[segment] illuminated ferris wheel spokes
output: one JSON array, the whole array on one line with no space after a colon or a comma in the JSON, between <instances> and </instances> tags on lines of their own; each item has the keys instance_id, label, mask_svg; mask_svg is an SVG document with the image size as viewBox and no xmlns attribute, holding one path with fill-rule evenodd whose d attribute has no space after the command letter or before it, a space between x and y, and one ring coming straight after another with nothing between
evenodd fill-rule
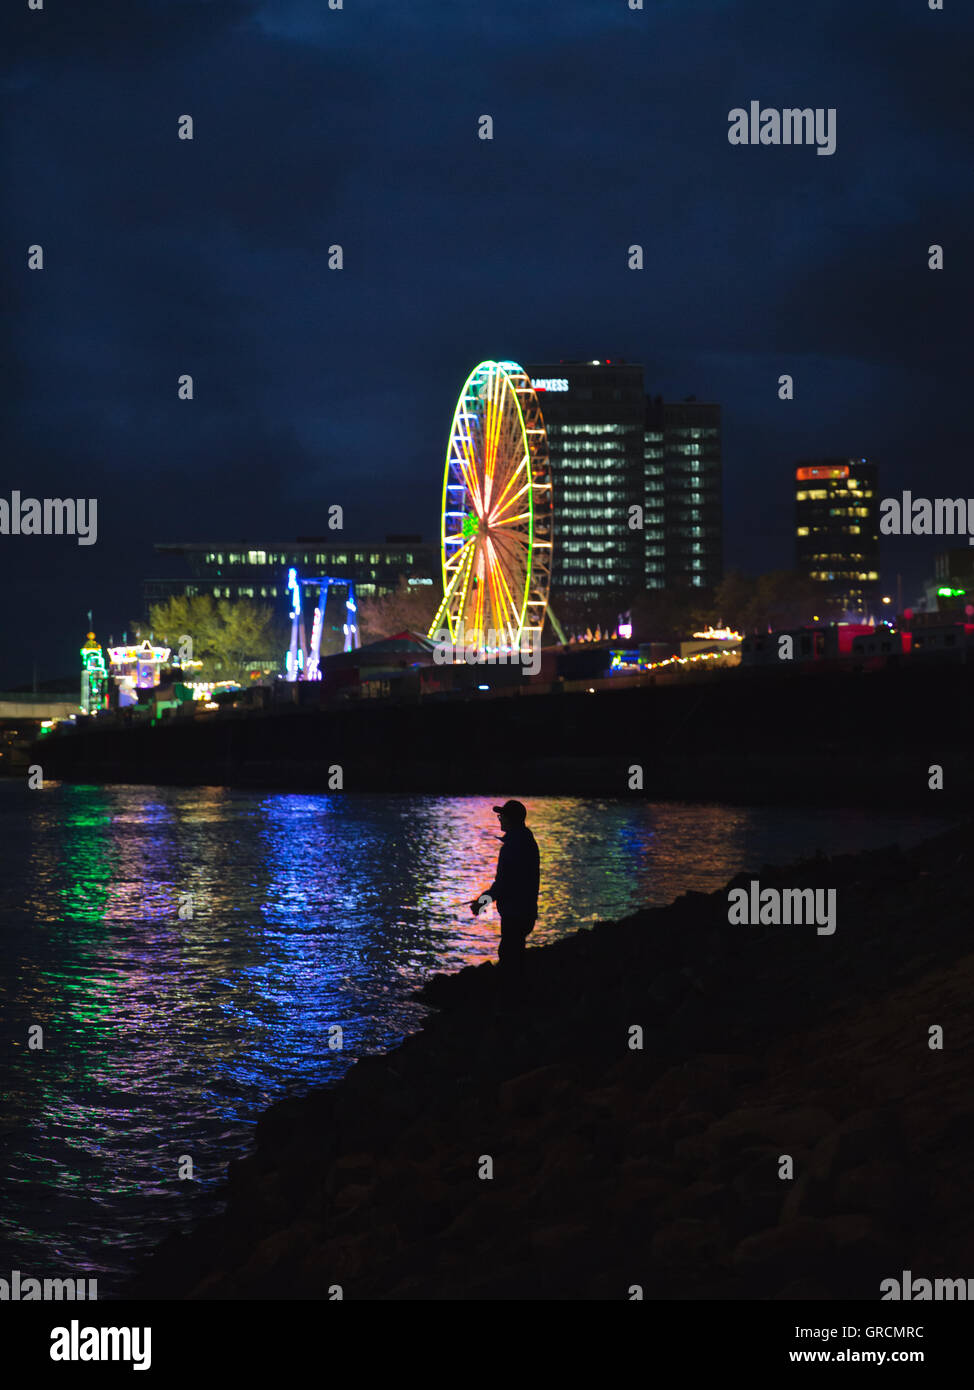
<instances>
[{"instance_id":1,"label":"illuminated ferris wheel spokes","mask_svg":"<svg viewBox=\"0 0 974 1390\"><path fill-rule=\"evenodd\" d=\"M430 631L430 637L447 628L452 640L465 640L476 631L480 645L512 648L543 626L549 592L552 530L551 485L545 432L537 397L523 369L513 362L484 362L473 371L464 386L454 416L446 464L441 539L444 597Z\"/></svg>"}]
</instances>

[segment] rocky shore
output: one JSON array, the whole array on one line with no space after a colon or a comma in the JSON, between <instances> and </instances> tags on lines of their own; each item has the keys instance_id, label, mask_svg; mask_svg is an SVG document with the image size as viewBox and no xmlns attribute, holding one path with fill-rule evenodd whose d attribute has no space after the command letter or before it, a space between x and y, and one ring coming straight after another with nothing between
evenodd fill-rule
<instances>
[{"instance_id":1,"label":"rocky shore","mask_svg":"<svg viewBox=\"0 0 974 1390\"><path fill-rule=\"evenodd\" d=\"M160 1246L124 1295L141 1299L327 1299L333 1285L356 1299L628 1299L635 1284L646 1299L880 1298L879 1282L907 1270L928 1278L974 1276L974 1012L974 826L968 822L905 853L895 848L759 871L760 886L836 889L837 931L820 936L813 925L730 926L727 890L751 882L747 874L712 895L688 894L667 907L606 924L528 954L524 980L511 990L491 964L434 978L419 995L433 1009L422 1030L389 1055L362 1059L337 1086L273 1106L258 1124L254 1153L229 1167L226 1211ZM936 1026L943 1028L942 1050L928 1045Z\"/></svg>"}]
</instances>

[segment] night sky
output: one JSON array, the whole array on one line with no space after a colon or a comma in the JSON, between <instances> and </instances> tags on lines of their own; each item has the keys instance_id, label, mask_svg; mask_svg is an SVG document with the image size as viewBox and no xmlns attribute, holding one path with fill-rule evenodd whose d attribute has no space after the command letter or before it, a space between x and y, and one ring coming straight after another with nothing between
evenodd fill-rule
<instances>
[{"instance_id":1,"label":"night sky","mask_svg":"<svg viewBox=\"0 0 974 1390\"><path fill-rule=\"evenodd\" d=\"M90 609L102 641L142 612L142 579L174 572L151 555L154 541L274 539L325 532L328 505L342 503L350 540L410 529L436 538L444 453L455 400L469 370L481 359L623 358L645 363L647 390L723 404L726 563L757 571L793 564L792 467L799 457L864 454L881 465L881 494L970 495L971 10L957 0L932 13L925 0L788 0L647 0L641 13L622 0L348 0L335 12L322 0L46 0L42 13L12 0L5 7L2 293L6 310L1 495L98 497L99 543L85 548L69 537L0 538L0 687L74 672ZM729 145L728 111L749 104L837 108L837 151ZM932 568L936 539L884 542L884 592L902 570L906 602ZM778 401L777 377L795 375L795 401ZM929 244L945 246L945 270L927 270ZM27 270L27 246L44 245L44 271ZM177 377L193 374L195 400L177 400ZM645 270L627 270L629 244L644 246ZM330 244L343 245L345 269L327 270ZM479 116L494 117L494 141L477 139ZM182 114L193 115L195 139L176 138Z\"/></svg>"}]
</instances>

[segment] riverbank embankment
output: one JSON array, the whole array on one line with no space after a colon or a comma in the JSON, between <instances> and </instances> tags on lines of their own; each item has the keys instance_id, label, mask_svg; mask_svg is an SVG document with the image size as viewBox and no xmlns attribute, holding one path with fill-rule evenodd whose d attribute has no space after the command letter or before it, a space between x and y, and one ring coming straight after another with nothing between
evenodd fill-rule
<instances>
[{"instance_id":1,"label":"riverbank embankment","mask_svg":"<svg viewBox=\"0 0 974 1390\"><path fill-rule=\"evenodd\" d=\"M520 988L507 990L492 964L434 978L420 993L432 1010L423 1028L390 1054L362 1059L337 1086L272 1106L258 1124L254 1153L230 1166L225 1212L162 1245L133 1282L128 1296L174 1298L325 1298L338 1285L347 1299L626 1299L637 1284L646 1298L879 1298L879 1281L908 1269L927 1277L968 1275L974 1258L974 1207L968 1182L974 1159L974 942L974 836L970 822L904 853L896 848L760 871L760 887L835 890L835 932L826 936L813 925L730 925L727 892L752 881L744 874L716 894L696 894L530 952Z\"/></svg>"},{"instance_id":2,"label":"riverbank embankment","mask_svg":"<svg viewBox=\"0 0 974 1390\"><path fill-rule=\"evenodd\" d=\"M218 785L279 790L493 795L501 785L520 795L591 795L749 805L872 807L937 816L965 814L974 777L974 754L969 713L974 695L974 664L929 669L811 672L792 670L710 672L700 679L636 688L533 694L531 686L496 699L491 691L449 699L369 700L333 705L302 699L295 705L205 711L196 717L150 719L150 710L127 711L121 724L96 720L76 729L58 729L38 742L32 755L48 781L174 785Z\"/></svg>"}]
</instances>

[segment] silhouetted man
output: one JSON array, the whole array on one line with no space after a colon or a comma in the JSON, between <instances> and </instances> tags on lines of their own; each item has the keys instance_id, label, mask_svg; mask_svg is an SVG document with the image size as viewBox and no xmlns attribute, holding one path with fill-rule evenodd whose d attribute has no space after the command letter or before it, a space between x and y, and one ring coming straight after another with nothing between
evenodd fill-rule
<instances>
[{"instance_id":1,"label":"silhouetted man","mask_svg":"<svg viewBox=\"0 0 974 1390\"><path fill-rule=\"evenodd\" d=\"M520 801L509 800L502 806L492 808L498 816L503 836L498 859L495 879L488 889L469 905L475 917L490 899L495 901L501 918L501 934L498 952L498 963L507 975L519 974L523 961L526 939L536 923L540 872L540 859L538 847L532 832L526 825L526 809Z\"/></svg>"}]
</instances>

